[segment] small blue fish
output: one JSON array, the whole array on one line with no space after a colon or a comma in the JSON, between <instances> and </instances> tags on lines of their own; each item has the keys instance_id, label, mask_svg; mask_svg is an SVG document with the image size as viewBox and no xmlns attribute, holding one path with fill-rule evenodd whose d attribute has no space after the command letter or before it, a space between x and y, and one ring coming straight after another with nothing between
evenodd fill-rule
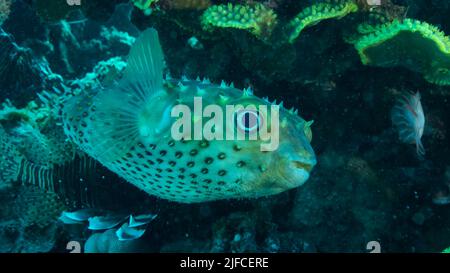
<instances>
[{"instance_id":1,"label":"small blue fish","mask_svg":"<svg viewBox=\"0 0 450 273\"><path fill-rule=\"evenodd\" d=\"M149 223L157 217L157 214L130 215L126 217L121 214L108 213L107 215L103 215L97 216L102 212L95 209L82 209L74 212L63 212L59 219L59 220L65 224L83 224L87 222L89 223L88 229L93 231L106 230L110 230L115 228L120 225L122 226L115 231L117 236L120 241L133 240L140 238L144 234Z\"/></svg>"},{"instance_id":2,"label":"small blue fish","mask_svg":"<svg viewBox=\"0 0 450 273\"><path fill-rule=\"evenodd\" d=\"M145 215L138 215L136 216L130 215L129 222L129 227L133 228L143 226L148 224L156 218L158 216L155 214L149 214Z\"/></svg>"},{"instance_id":3,"label":"small blue fish","mask_svg":"<svg viewBox=\"0 0 450 273\"><path fill-rule=\"evenodd\" d=\"M97 215L100 213L100 210L94 209L83 209L72 212L68 212L64 211L59 218L59 220L65 224L81 224L87 221L88 221L88 219Z\"/></svg>"},{"instance_id":4,"label":"small blue fish","mask_svg":"<svg viewBox=\"0 0 450 273\"><path fill-rule=\"evenodd\" d=\"M146 228L134 228L129 226L129 223L124 223L116 232L116 234L120 242L121 241L134 240L139 238L143 236L146 230Z\"/></svg>"},{"instance_id":5,"label":"small blue fish","mask_svg":"<svg viewBox=\"0 0 450 273\"><path fill-rule=\"evenodd\" d=\"M92 217L88 219L89 224L88 229L93 230L102 230L111 229L119 225L127 219L122 215L109 215L107 216L100 216Z\"/></svg>"},{"instance_id":6,"label":"small blue fish","mask_svg":"<svg viewBox=\"0 0 450 273\"><path fill-rule=\"evenodd\" d=\"M415 93L417 94L408 93L401 96L398 100L396 104L393 108L391 112L391 117L393 125L397 128L399 134L399 138L402 142L407 143L416 144L416 151L419 156L423 156L425 154L425 150L421 141L421 138L423 134L425 125L425 118L423 109L421 103L421 97L419 92Z\"/></svg>"}]
</instances>

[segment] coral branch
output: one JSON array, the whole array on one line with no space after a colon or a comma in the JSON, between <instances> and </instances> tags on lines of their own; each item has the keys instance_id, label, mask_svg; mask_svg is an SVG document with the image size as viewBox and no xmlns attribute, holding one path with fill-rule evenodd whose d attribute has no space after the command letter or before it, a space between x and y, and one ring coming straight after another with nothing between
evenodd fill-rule
<instances>
[{"instance_id":1,"label":"coral branch","mask_svg":"<svg viewBox=\"0 0 450 273\"><path fill-rule=\"evenodd\" d=\"M450 38L436 27L424 22L412 19L406 19L402 21L395 20L391 23L385 24L375 27L372 32L357 39L354 44L361 58L363 64L383 67L402 66L414 71L422 73L427 81L441 85L450 85Z\"/></svg>"},{"instance_id":2,"label":"coral branch","mask_svg":"<svg viewBox=\"0 0 450 273\"><path fill-rule=\"evenodd\" d=\"M229 3L228 5L222 5L212 6L205 11L202 17L202 24L205 29L210 30L214 27L225 28L231 28L244 29L249 31L257 37L263 39L269 37L277 22L277 15L270 9L261 4L256 4L255 6L235 5Z\"/></svg>"},{"instance_id":3,"label":"coral branch","mask_svg":"<svg viewBox=\"0 0 450 273\"><path fill-rule=\"evenodd\" d=\"M320 3L310 6L306 8L302 11L293 19L290 22L287 26L289 39L289 42L292 43L295 41L303 30L308 27L319 23L324 20L334 18L339 19L351 13L358 11L358 5L353 1L329 1Z\"/></svg>"}]
</instances>

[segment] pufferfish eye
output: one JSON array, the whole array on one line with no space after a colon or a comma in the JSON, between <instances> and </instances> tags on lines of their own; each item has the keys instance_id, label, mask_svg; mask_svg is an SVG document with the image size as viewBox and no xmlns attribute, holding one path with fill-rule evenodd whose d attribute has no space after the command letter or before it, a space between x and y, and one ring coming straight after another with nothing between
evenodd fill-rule
<instances>
[{"instance_id":1,"label":"pufferfish eye","mask_svg":"<svg viewBox=\"0 0 450 273\"><path fill-rule=\"evenodd\" d=\"M258 111L254 110L241 110L236 113L236 125L238 129L245 133L252 133L257 132L262 125L264 121L262 115L260 115Z\"/></svg>"}]
</instances>

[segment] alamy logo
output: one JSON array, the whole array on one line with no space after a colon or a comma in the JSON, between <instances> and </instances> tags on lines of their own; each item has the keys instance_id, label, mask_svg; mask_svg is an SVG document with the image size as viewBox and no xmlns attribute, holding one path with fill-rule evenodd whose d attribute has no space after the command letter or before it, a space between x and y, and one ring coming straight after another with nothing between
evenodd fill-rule
<instances>
[{"instance_id":1,"label":"alamy logo","mask_svg":"<svg viewBox=\"0 0 450 273\"><path fill-rule=\"evenodd\" d=\"M370 6L380 6L381 4L381 0L366 0L367 4Z\"/></svg>"},{"instance_id":2,"label":"alamy logo","mask_svg":"<svg viewBox=\"0 0 450 273\"><path fill-rule=\"evenodd\" d=\"M80 6L81 4L81 0L66 0L67 4L71 6Z\"/></svg>"},{"instance_id":3,"label":"alamy logo","mask_svg":"<svg viewBox=\"0 0 450 273\"><path fill-rule=\"evenodd\" d=\"M381 253L381 244L377 241L371 241L367 243L366 248L366 249L370 251L369 253Z\"/></svg>"},{"instance_id":4,"label":"alamy logo","mask_svg":"<svg viewBox=\"0 0 450 273\"><path fill-rule=\"evenodd\" d=\"M66 246L66 249L71 251L69 252L71 253L81 253L81 244L77 241L69 241Z\"/></svg>"},{"instance_id":5,"label":"alamy logo","mask_svg":"<svg viewBox=\"0 0 450 273\"><path fill-rule=\"evenodd\" d=\"M271 105L269 110L267 105L249 105L245 106L241 105L225 105L225 114L222 107L215 104L211 104L203 107L202 97L194 97L194 109L192 110L188 105L182 104L175 105L171 111L171 117L176 119L171 128L171 135L174 140L220 140L254 141L259 140L264 142L260 144L260 151L273 151L277 149L279 144L279 105Z\"/></svg>"}]
</instances>

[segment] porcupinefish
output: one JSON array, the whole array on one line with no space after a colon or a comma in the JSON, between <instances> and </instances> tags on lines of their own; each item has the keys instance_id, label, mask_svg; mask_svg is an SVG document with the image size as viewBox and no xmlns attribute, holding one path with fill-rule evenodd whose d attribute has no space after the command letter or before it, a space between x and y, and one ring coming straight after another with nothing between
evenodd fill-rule
<instances>
[{"instance_id":1,"label":"porcupinefish","mask_svg":"<svg viewBox=\"0 0 450 273\"><path fill-rule=\"evenodd\" d=\"M185 203L191 203L234 198L249 198L272 195L300 186L309 178L310 173L316 162L315 154L310 144L311 138L310 122L306 121L297 115L297 111L289 110L279 107L279 148L270 152L260 150L261 140L254 141L242 140L174 140L171 135L171 128L175 119L171 117L171 108L181 103L193 106L193 97L201 97L204 104L214 104L224 108L228 105L274 105L267 100L256 97L247 88L244 92L225 83L214 85L208 80L191 80L184 78L179 81L163 77L164 59L157 33L154 29L148 29L142 33L130 50L127 66L121 78L111 86L98 88L75 95L65 101L61 111L65 132L81 149L128 182L151 195L170 200ZM246 122L231 124L231 126L247 126Z\"/></svg>"}]
</instances>

